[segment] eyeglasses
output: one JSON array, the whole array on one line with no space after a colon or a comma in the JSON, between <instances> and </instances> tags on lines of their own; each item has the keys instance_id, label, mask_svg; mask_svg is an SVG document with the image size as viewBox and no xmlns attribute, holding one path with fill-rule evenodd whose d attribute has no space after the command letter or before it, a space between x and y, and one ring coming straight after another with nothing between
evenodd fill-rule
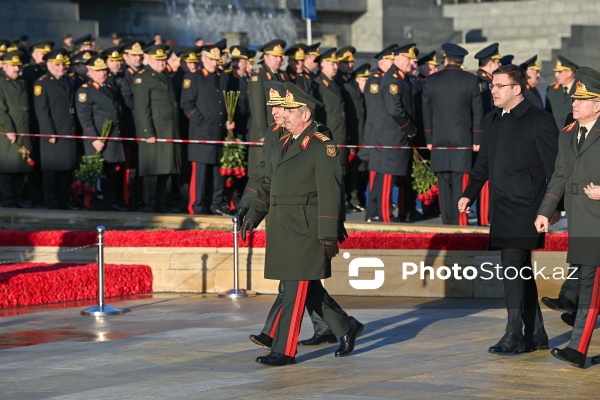
<instances>
[{"instance_id":1,"label":"eyeglasses","mask_svg":"<svg viewBox=\"0 0 600 400\"><path fill-rule=\"evenodd\" d=\"M500 89L501 89L507 86L515 86L519 84L504 84L498 83L500 84L491 84L489 85L490 89L494 89L492 88L496 87Z\"/></svg>"}]
</instances>

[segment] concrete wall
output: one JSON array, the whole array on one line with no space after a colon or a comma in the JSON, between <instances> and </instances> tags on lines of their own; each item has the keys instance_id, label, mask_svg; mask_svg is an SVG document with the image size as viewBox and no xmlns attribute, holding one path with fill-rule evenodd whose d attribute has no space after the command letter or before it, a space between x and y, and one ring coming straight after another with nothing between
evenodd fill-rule
<instances>
[{"instance_id":1,"label":"concrete wall","mask_svg":"<svg viewBox=\"0 0 600 400\"><path fill-rule=\"evenodd\" d=\"M343 249L341 254L333 260L333 277L324 281L325 286L332 295L435 297L484 298L503 298L502 282L495 280L443 280L438 278L421 280L419 276L402 277L402 263L407 262L418 264L422 262L438 270L441 266L452 266L456 263L461 266L475 266L479 271L480 276L487 276L481 269L482 263L488 262L494 265L500 262L499 252L407 250L365 250ZM154 272L154 292L188 292L219 293L233 288L233 254L231 248L119 248L107 247L104 253L105 263L110 264L148 264ZM27 257L46 263L63 262L95 262L98 250L93 247L64 253L65 248L47 247L0 247L0 261L12 260ZM276 293L279 282L263 279L265 249L239 249L239 287L261 293ZM350 284L348 279L374 279L373 269L361 269L358 278L349 278L349 263L359 257L375 257L384 261L385 283L377 290L356 290ZM566 269L566 252L534 252L533 261L538 263L538 267L546 266L548 271L553 268ZM546 280L536 279L540 296L556 296L563 281L551 279ZM342 256L345 251L350 255L347 259ZM57 254L58 249L64 251Z\"/></svg>"}]
</instances>

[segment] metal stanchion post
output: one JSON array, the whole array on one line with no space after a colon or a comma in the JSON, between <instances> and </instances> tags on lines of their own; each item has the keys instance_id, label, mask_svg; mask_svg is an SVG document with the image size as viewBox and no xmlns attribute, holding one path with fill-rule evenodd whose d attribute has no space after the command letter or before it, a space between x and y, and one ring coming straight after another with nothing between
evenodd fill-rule
<instances>
[{"instance_id":1,"label":"metal stanchion post","mask_svg":"<svg viewBox=\"0 0 600 400\"><path fill-rule=\"evenodd\" d=\"M98 272L99 276L98 289L99 293L98 298L98 305L81 312L82 315L95 316L101 316L123 314L122 310L104 304L104 256L103 252L104 248L104 238L105 226L97 226L98 238Z\"/></svg>"},{"instance_id":2,"label":"metal stanchion post","mask_svg":"<svg viewBox=\"0 0 600 400\"><path fill-rule=\"evenodd\" d=\"M221 298L244 298L249 297L245 289L239 289L238 283L238 239L237 220L237 216L233 216L234 232L233 230L234 238L234 288L218 295Z\"/></svg>"}]
</instances>

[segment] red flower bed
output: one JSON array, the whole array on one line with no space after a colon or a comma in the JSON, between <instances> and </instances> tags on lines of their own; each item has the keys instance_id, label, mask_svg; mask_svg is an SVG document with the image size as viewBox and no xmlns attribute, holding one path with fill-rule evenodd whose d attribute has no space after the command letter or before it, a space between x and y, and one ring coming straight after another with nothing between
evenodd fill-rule
<instances>
[{"instance_id":1,"label":"red flower bed","mask_svg":"<svg viewBox=\"0 0 600 400\"><path fill-rule=\"evenodd\" d=\"M349 238L339 247L349 249L420 249L443 250L487 250L488 234L478 234L458 233L454 234L426 233L372 232L349 232ZM226 231L197 231L175 230L147 231L115 231L110 230L105 232L105 247L233 247L233 233ZM92 245L97 242L97 233L93 231L11 231L5 230L0 232L0 246L43 246L76 247ZM547 234L545 251L566 251L568 237L566 233ZM265 248L265 231L257 231L250 235L250 239L245 242L239 241L240 247Z\"/></svg>"},{"instance_id":2,"label":"red flower bed","mask_svg":"<svg viewBox=\"0 0 600 400\"><path fill-rule=\"evenodd\" d=\"M88 299L94 299L98 297L98 264L77 265L71 264L18 263L12 264L0 265L0 308L16 307ZM132 294L151 293L153 280L151 268L145 265L115 265L107 264L105 268L105 297L111 297Z\"/></svg>"}]
</instances>

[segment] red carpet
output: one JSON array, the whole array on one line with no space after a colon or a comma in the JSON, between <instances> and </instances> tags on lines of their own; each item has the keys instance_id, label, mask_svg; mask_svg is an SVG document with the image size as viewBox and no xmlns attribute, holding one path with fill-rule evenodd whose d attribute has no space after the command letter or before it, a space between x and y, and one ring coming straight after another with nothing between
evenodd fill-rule
<instances>
[{"instance_id":1,"label":"red carpet","mask_svg":"<svg viewBox=\"0 0 600 400\"><path fill-rule=\"evenodd\" d=\"M419 249L442 250L487 250L488 234L476 234L458 233L454 234L424 233L370 232L349 232L349 238L339 247L349 249ZM105 247L233 247L233 232L208 230L204 231L171 230L149 231L115 231L106 231L105 236ZM0 230L0 246L43 246L76 247L92 245L97 242L97 233L93 231L20 231ZM566 232L546 235L546 247L541 251L566 251L568 237ZM246 242L239 241L240 247L246 247L265 248L265 231L255 231Z\"/></svg>"},{"instance_id":2,"label":"red carpet","mask_svg":"<svg viewBox=\"0 0 600 400\"><path fill-rule=\"evenodd\" d=\"M78 265L70 264L21 263L0 265L0 308L17 307L87 299L98 299L98 269L97 264ZM115 265L107 264L105 268L105 297L111 297L131 294L152 293L152 268L144 265Z\"/></svg>"}]
</instances>

